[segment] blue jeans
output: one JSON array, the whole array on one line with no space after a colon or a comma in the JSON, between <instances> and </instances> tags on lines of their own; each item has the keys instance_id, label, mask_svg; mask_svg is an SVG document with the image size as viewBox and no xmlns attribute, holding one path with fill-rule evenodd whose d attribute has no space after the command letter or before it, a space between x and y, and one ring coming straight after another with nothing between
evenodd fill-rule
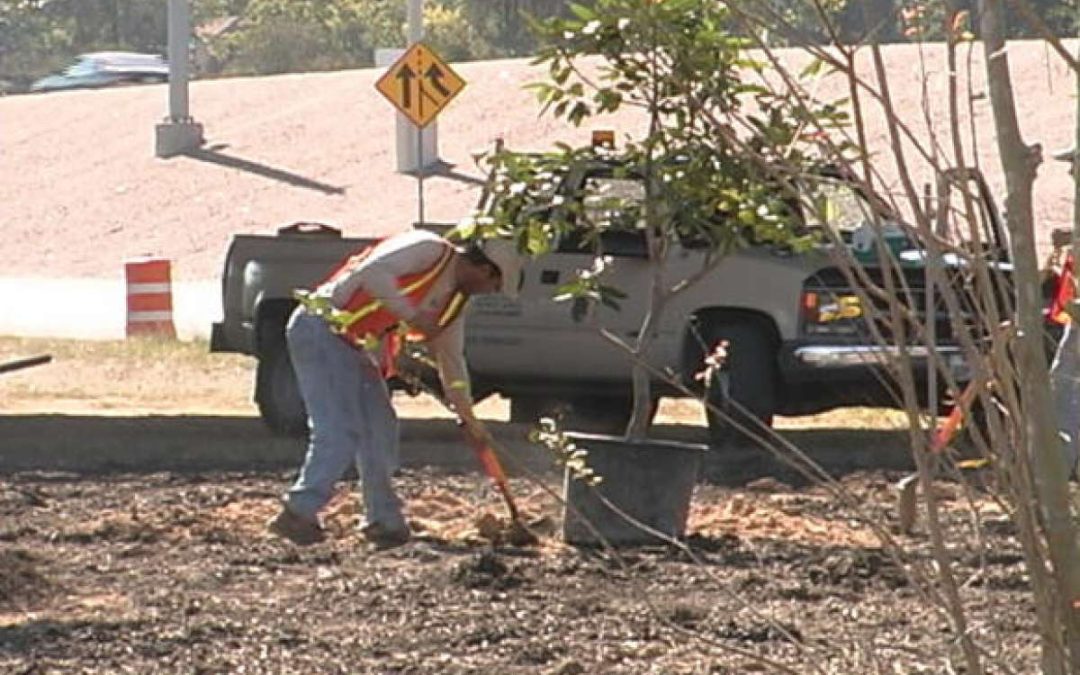
<instances>
[{"instance_id":1,"label":"blue jeans","mask_svg":"<svg viewBox=\"0 0 1080 675\"><path fill-rule=\"evenodd\" d=\"M392 529L405 528L400 501L393 489L391 477L397 463L398 423L386 384L374 359L365 351L353 348L331 332L325 321L298 308L291 317L286 330L289 352L307 410L310 435L307 453L298 478L285 495L286 504L295 514L312 519L330 499L334 485L342 476L352 461L359 475L367 521Z\"/></svg>"}]
</instances>

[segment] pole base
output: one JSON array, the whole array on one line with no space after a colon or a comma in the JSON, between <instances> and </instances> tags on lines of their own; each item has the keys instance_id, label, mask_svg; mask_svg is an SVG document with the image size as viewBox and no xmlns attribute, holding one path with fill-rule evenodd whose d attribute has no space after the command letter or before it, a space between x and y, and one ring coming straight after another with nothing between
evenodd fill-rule
<instances>
[{"instance_id":1,"label":"pole base","mask_svg":"<svg viewBox=\"0 0 1080 675\"><path fill-rule=\"evenodd\" d=\"M199 148L204 142L203 125L192 121L184 122L168 122L156 125L156 134L155 155L160 158L168 158Z\"/></svg>"}]
</instances>

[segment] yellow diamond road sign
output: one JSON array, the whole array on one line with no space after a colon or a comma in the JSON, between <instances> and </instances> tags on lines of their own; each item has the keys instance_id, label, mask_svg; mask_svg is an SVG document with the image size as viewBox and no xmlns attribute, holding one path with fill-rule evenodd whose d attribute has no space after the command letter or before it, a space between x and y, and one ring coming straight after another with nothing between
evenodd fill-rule
<instances>
[{"instance_id":1,"label":"yellow diamond road sign","mask_svg":"<svg viewBox=\"0 0 1080 675\"><path fill-rule=\"evenodd\" d=\"M429 124L462 89L465 83L435 52L422 43L414 43L387 71L376 83L376 88L416 125L421 128Z\"/></svg>"}]
</instances>

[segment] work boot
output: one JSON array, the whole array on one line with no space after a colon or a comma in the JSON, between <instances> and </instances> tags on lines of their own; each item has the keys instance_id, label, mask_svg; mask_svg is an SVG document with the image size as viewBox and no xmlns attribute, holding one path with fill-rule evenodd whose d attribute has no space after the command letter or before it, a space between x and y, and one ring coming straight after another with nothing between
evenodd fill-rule
<instances>
[{"instance_id":1,"label":"work boot","mask_svg":"<svg viewBox=\"0 0 1080 675\"><path fill-rule=\"evenodd\" d=\"M287 506L283 506L280 512L267 523L267 531L288 540L297 545L304 546L322 542L325 538L325 533L317 521L299 516L290 510Z\"/></svg>"},{"instance_id":2,"label":"work boot","mask_svg":"<svg viewBox=\"0 0 1080 675\"><path fill-rule=\"evenodd\" d=\"M408 542L411 536L410 531L406 525L396 528L391 528L377 522L375 523L370 523L360 528L360 532L364 535L365 539L375 545L376 548L381 550L398 547Z\"/></svg>"}]
</instances>

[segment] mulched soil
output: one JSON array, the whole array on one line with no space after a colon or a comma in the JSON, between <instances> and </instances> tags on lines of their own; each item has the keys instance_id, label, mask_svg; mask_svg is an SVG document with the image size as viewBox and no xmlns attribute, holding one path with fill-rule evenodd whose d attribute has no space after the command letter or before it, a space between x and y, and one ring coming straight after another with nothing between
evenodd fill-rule
<instances>
[{"instance_id":1,"label":"mulched soil","mask_svg":"<svg viewBox=\"0 0 1080 675\"><path fill-rule=\"evenodd\" d=\"M16 673L218 673L735 673L779 671L781 664L798 673L947 672L946 658L958 656L948 620L925 600L907 571L930 560L925 535L898 538L904 547L902 566L879 546L870 526L816 487L793 488L771 479L738 488L699 486L691 515L688 551L661 545L611 551L568 547L559 540L560 506L539 487L515 478L513 488L542 536L538 547L514 547L485 540L475 528L479 514L502 515L497 497L480 476L425 469L405 471L398 481L416 537L400 548L377 552L356 533L357 501L346 483L325 514L330 540L302 549L268 536L262 529L290 475L278 472L250 474L150 474L89 477L70 474L27 473L0 477L0 671ZM986 548L977 548L975 536L953 548L970 623L990 672L1035 672L1037 665L1032 602L1020 550L1009 522L986 501L978 525ZM862 513L889 527L895 475L876 472L849 475L843 482L864 506ZM957 486L942 484L945 520L957 528L974 526Z\"/></svg>"}]
</instances>

